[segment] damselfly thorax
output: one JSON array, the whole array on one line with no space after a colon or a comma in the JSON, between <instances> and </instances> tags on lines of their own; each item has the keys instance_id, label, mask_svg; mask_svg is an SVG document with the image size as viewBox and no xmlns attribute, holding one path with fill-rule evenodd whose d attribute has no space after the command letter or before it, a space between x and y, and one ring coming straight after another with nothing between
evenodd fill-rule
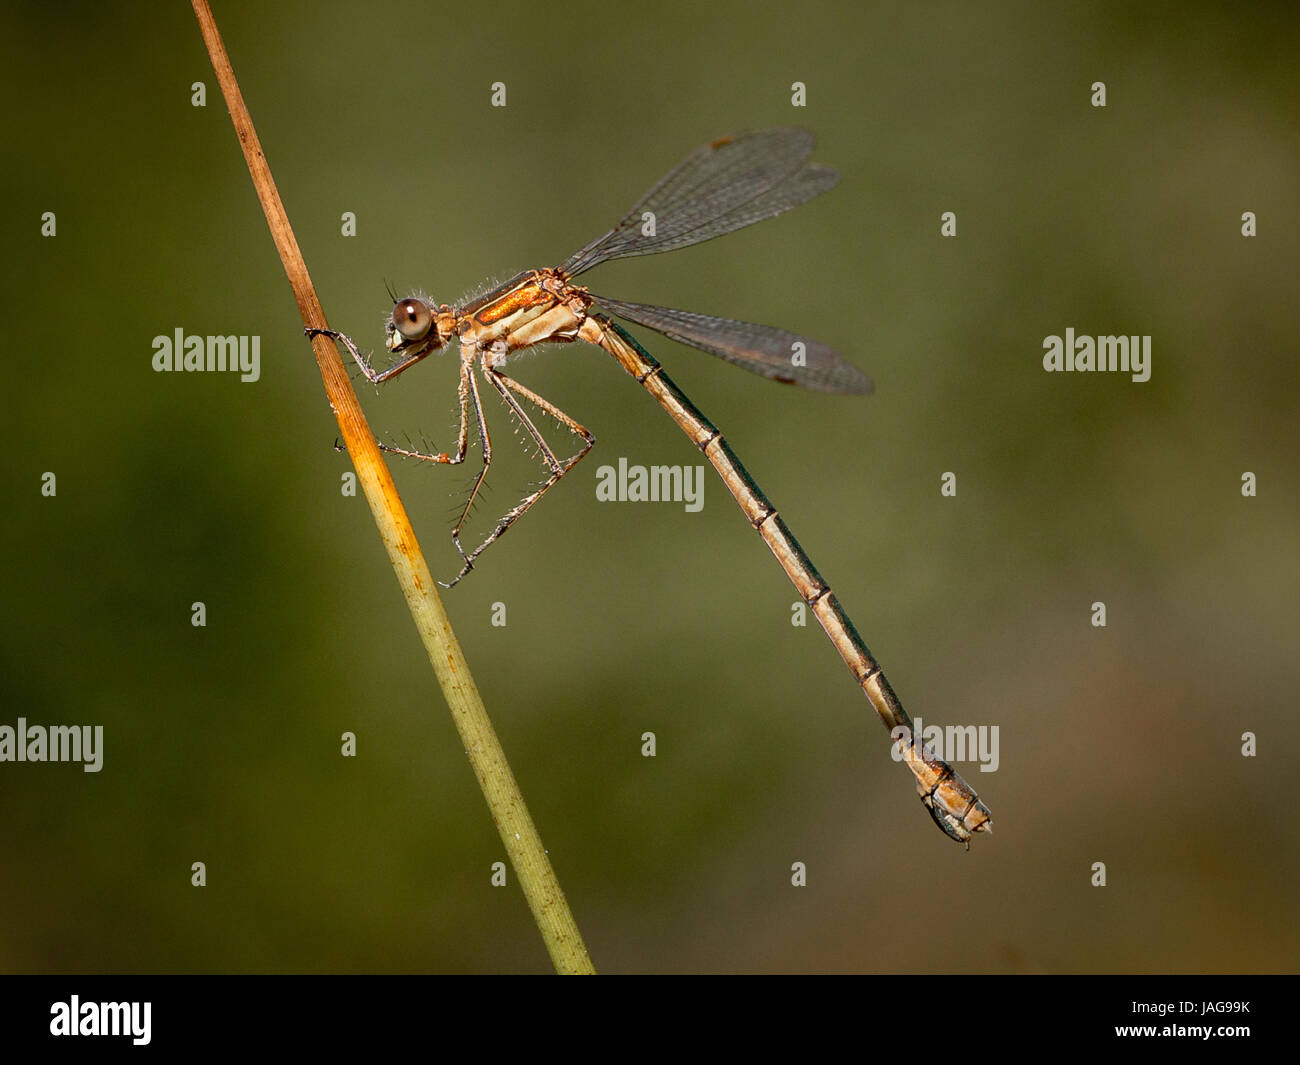
<instances>
[{"instance_id":1,"label":"damselfly thorax","mask_svg":"<svg viewBox=\"0 0 1300 1065\"><path fill-rule=\"evenodd\" d=\"M423 357L455 339L463 348L487 358L491 366L499 365L511 351L546 342L574 341L592 301L583 288L570 285L556 269L524 271L487 294L460 307L445 305L434 307L413 296L396 302L387 327L387 349L409 356Z\"/></svg>"}]
</instances>

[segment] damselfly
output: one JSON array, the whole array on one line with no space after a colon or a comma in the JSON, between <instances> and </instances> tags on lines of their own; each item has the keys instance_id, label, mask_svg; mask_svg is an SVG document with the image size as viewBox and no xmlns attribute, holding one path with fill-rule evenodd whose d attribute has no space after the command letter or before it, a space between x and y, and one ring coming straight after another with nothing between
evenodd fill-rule
<instances>
[{"instance_id":1,"label":"damselfly","mask_svg":"<svg viewBox=\"0 0 1300 1065\"><path fill-rule=\"evenodd\" d=\"M719 432L664 373L656 360L608 314L638 324L774 380L832 393L869 393L871 379L824 344L777 328L600 296L572 283L575 277L610 259L664 252L705 241L785 212L834 187L839 172L809 161L815 140L805 129L782 128L742 133L703 145L663 178L611 229L553 268L526 271L464 306L435 305L416 295L396 300L386 327L386 348L398 359L378 372L350 338L332 331L325 334L344 344L368 381L385 383L456 339L460 356L458 441L454 453L432 453L381 445L389 452L438 464L460 464L467 456L472 420L484 460L451 535L464 564L449 588L471 571L477 558L585 456L596 440L579 422L507 374L504 365L513 352L544 343L584 341L603 348L650 393L708 459L811 610L896 741L898 750L915 776L922 801L941 830L966 846L974 833L990 830L990 812L964 780L926 745L834 594ZM475 369L529 434L550 474L543 484L503 515L483 542L468 552L461 546L460 533L492 462L492 448ZM575 454L560 459L524 409L525 402L555 419L581 441Z\"/></svg>"}]
</instances>

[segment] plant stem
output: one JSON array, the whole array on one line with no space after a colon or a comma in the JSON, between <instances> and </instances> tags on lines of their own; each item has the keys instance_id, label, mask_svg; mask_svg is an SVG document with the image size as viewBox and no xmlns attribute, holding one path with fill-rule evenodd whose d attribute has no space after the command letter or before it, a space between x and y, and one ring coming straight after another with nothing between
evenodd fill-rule
<instances>
[{"instance_id":1,"label":"plant stem","mask_svg":"<svg viewBox=\"0 0 1300 1065\"><path fill-rule=\"evenodd\" d=\"M594 973L591 960L476 687L392 479L333 342L318 335L312 345L329 400L398 581L526 899L558 973ZM207 1L192 0L192 5L272 235L306 326L325 330L327 324Z\"/></svg>"}]
</instances>

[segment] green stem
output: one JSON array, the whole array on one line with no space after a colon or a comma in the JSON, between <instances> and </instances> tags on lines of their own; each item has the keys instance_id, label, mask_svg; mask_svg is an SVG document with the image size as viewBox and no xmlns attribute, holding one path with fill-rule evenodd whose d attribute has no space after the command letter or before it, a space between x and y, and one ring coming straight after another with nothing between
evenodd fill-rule
<instances>
[{"instance_id":1,"label":"green stem","mask_svg":"<svg viewBox=\"0 0 1300 1065\"><path fill-rule=\"evenodd\" d=\"M474 682L394 484L367 423L335 345L323 337L314 338L313 348L332 409L398 580L503 843L557 972L569 974L594 973L589 955ZM309 328L327 329L326 321L212 15L206 0L191 1L269 226L304 321Z\"/></svg>"}]
</instances>

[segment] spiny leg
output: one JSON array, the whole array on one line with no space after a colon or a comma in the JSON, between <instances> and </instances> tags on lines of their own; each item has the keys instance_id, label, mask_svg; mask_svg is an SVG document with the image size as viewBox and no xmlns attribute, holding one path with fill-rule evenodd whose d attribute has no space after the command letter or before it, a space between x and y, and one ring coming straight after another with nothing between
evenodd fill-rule
<instances>
[{"instance_id":1,"label":"spiny leg","mask_svg":"<svg viewBox=\"0 0 1300 1065\"><path fill-rule=\"evenodd\" d=\"M462 364L461 380L458 389L460 413L457 447L453 455L445 452L428 453L410 448L404 448L376 441L379 451L407 458L413 458L438 464L457 465L463 463L467 455L468 443L469 386L466 381L467 375L466 367ZM309 328L304 331L310 336L325 335L344 344L368 378L378 384L390 378L421 359L424 355L405 360L381 374L375 374L369 367L365 357L360 354L351 338L331 330L317 330ZM335 451L345 451L346 447L336 440Z\"/></svg>"},{"instance_id":2,"label":"spiny leg","mask_svg":"<svg viewBox=\"0 0 1300 1065\"><path fill-rule=\"evenodd\" d=\"M492 445L478 385L473 375L473 365L479 355L477 348L468 351L462 350L461 378L460 389L465 392L472 404L472 410L479 429L482 458L482 463L463 508L451 532L452 541L460 554L465 558L465 553L460 543L459 536L485 480L492 461ZM462 422L462 446L467 447L467 426Z\"/></svg>"},{"instance_id":3,"label":"spiny leg","mask_svg":"<svg viewBox=\"0 0 1300 1065\"><path fill-rule=\"evenodd\" d=\"M480 545L467 554L459 542L459 525L452 538L465 561L460 573L449 582L439 582L448 588L454 586L472 569L474 560L489 546L498 539L560 479L588 453L595 444L595 438L580 424L564 412L536 393L485 362L483 368L484 375L502 397L504 401L532 437L551 472L547 481L500 518L495 528ZM568 459L559 460L513 394L517 393L554 418L584 441L582 448Z\"/></svg>"},{"instance_id":4,"label":"spiny leg","mask_svg":"<svg viewBox=\"0 0 1300 1065\"><path fill-rule=\"evenodd\" d=\"M333 330L324 330L308 327L304 331L308 337L325 336L344 345L366 378L377 385L392 379L430 354L433 349L418 351L381 372L376 372L370 364L368 356L362 354L352 339L346 335ZM468 440L467 418L468 414L466 372L462 365L462 378L459 388L460 410L460 425L457 450L453 456L446 453L430 454L411 449L406 449L377 442L380 451L442 464L461 464L466 457ZM346 450L343 446L336 443L335 450Z\"/></svg>"},{"instance_id":5,"label":"spiny leg","mask_svg":"<svg viewBox=\"0 0 1300 1065\"><path fill-rule=\"evenodd\" d=\"M468 428L472 382L469 362L462 358L458 395L460 414L457 447L453 455L449 455L445 452L434 454L379 443L380 450L403 457L414 458L439 464L458 465L465 460L468 448ZM476 410L480 425L483 425L481 407L477 402L477 393L475 390Z\"/></svg>"},{"instance_id":6,"label":"spiny leg","mask_svg":"<svg viewBox=\"0 0 1300 1065\"><path fill-rule=\"evenodd\" d=\"M346 335L333 330L324 330L307 327L304 332L308 337L325 336L344 345L366 378L374 384L379 384L391 379L432 353L433 348L418 350L383 371L375 371L371 365L368 356L362 354L352 339Z\"/></svg>"}]
</instances>

